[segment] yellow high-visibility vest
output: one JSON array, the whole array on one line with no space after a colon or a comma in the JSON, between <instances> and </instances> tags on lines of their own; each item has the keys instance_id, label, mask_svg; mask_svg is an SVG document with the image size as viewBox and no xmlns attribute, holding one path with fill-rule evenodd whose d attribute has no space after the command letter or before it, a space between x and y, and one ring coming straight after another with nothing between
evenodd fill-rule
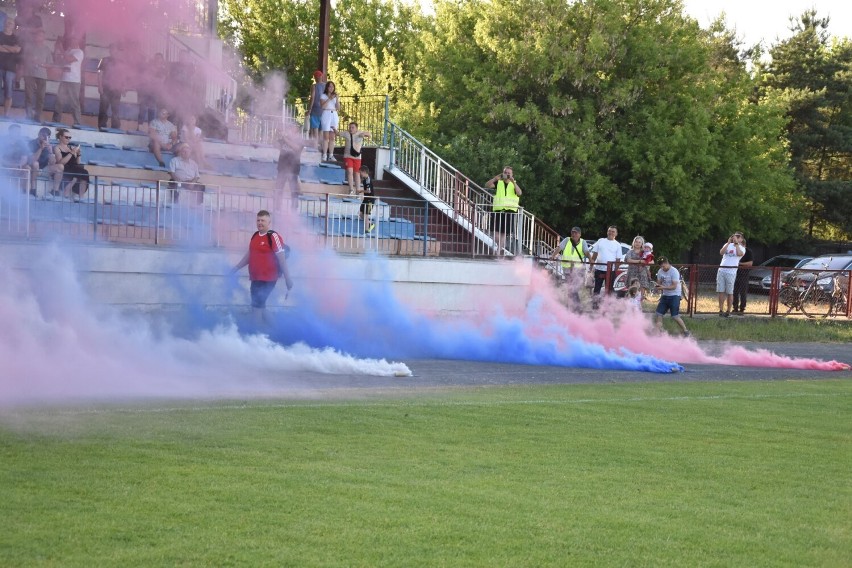
<instances>
[{"instance_id":1,"label":"yellow high-visibility vest","mask_svg":"<svg viewBox=\"0 0 852 568\"><path fill-rule=\"evenodd\" d=\"M495 195L493 199L493 211L508 211L517 212L519 205L519 198L515 192L515 184L512 182L507 183L502 179L497 182Z\"/></svg>"},{"instance_id":2,"label":"yellow high-visibility vest","mask_svg":"<svg viewBox=\"0 0 852 568\"><path fill-rule=\"evenodd\" d=\"M571 268L582 264L585 255L583 251L583 241L578 242L576 248L570 238L566 247L563 251L562 259L563 259L562 264L563 268Z\"/></svg>"}]
</instances>

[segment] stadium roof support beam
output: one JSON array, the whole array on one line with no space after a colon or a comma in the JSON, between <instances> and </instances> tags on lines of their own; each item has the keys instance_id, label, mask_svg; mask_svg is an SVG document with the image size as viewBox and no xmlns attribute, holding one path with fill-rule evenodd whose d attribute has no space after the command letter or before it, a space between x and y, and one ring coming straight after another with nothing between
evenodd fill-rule
<instances>
[{"instance_id":1,"label":"stadium roof support beam","mask_svg":"<svg viewBox=\"0 0 852 568\"><path fill-rule=\"evenodd\" d=\"M318 57L317 68L327 75L328 52L330 35L329 18L331 11L331 0L320 0L320 11Z\"/></svg>"}]
</instances>

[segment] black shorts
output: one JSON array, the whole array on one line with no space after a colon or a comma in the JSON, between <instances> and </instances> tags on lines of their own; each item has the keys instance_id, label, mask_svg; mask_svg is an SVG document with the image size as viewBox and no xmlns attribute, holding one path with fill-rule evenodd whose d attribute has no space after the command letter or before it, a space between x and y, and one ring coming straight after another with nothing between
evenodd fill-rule
<instances>
[{"instance_id":1,"label":"black shorts","mask_svg":"<svg viewBox=\"0 0 852 568\"><path fill-rule=\"evenodd\" d=\"M359 209L360 213L368 215L371 214L372 209L375 198L373 197L364 197Z\"/></svg>"},{"instance_id":2,"label":"black shorts","mask_svg":"<svg viewBox=\"0 0 852 568\"><path fill-rule=\"evenodd\" d=\"M253 308L265 308L267 300L277 283L277 281L251 281L250 289L251 295L251 304Z\"/></svg>"},{"instance_id":3,"label":"black shorts","mask_svg":"<svg viewBox=\"0 0 852 568\"><path fill-rule=\"evenodd\" d=\"M492 213L492 229L499 233L507 235L514 235L515 231L517 213L512 211L496 211Z\"/></svg>"}]
</instances>

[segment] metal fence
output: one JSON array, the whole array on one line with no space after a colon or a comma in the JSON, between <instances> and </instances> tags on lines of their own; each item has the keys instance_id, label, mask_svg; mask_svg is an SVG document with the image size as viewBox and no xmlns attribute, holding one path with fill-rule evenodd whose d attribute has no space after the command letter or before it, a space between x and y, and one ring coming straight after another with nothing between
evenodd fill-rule
<instances>
[{"instance_id":1,"label":"metal fence","mask_svg":"<svg viewBox=\"0 0 852 568\"><path fill-rule=\"evenodd\" d=\"M243 245L254 230L256 212L264 209L288 215L286 235L300 237L342 252L375 252L413 256L496 256L499 252L494 246L488 246L454 217L421 200L396 198L378 199L369 210L355 197L328 195L294 197L224 192L217 186L93 176L86 194L78 195L63 185L58 196L51 195L53 181L39 178L35 195L30 193L29 170L0 169L0 235L25 238L52 238L58 236L72 239L162 245L218 246Z\"/></svg>"}]
</instances>

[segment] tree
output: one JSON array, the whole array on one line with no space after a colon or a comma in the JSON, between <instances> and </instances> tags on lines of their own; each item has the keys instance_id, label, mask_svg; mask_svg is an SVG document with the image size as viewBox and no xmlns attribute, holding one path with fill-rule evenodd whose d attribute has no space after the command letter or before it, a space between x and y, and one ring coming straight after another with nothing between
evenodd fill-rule
<instances>
[{"instance_id":1,"label":"tree","mask_svg":"<svg viewBox=\"0 0 852 568\"><path fill-rule=\"evenodd\" d=\"M812 236L835 237L852 235L852 44L847 40L832 40L828 34L829 18L819 18L814 10L809 10L792 22L793 36L770 48L771 62L762 69L762 95L765 100L775 100L787 106L787 135L790 145L791 160L801 192L809 201L808 234Z\"/></svg>"},{"instance_id":2,"label":"tree","mask_svg":"<svg viewBox=\"0 0 852 568\"><path fill-rule=\"evenodd\" d=\"M594 0L572 3L557 0L437 1L435 30L425 42L421 63L421 112L432 119L422 126L410 125L422 136L443 147L449 160L476 179L486 179L506 163L511 163L525 187L523 205L560 229L582 222L593 236L613 222L622 228L622 234L643 234L672 255L688 248L696 239L741 227L757 227L758 238L777 239L788 226L793 196L783 140L783 111L778 105L749 103L754 87L741 60L718 65L724 40L699 30L696 22L683 16L680 3L673 0Z\"/></svg>"}]
</instances>

